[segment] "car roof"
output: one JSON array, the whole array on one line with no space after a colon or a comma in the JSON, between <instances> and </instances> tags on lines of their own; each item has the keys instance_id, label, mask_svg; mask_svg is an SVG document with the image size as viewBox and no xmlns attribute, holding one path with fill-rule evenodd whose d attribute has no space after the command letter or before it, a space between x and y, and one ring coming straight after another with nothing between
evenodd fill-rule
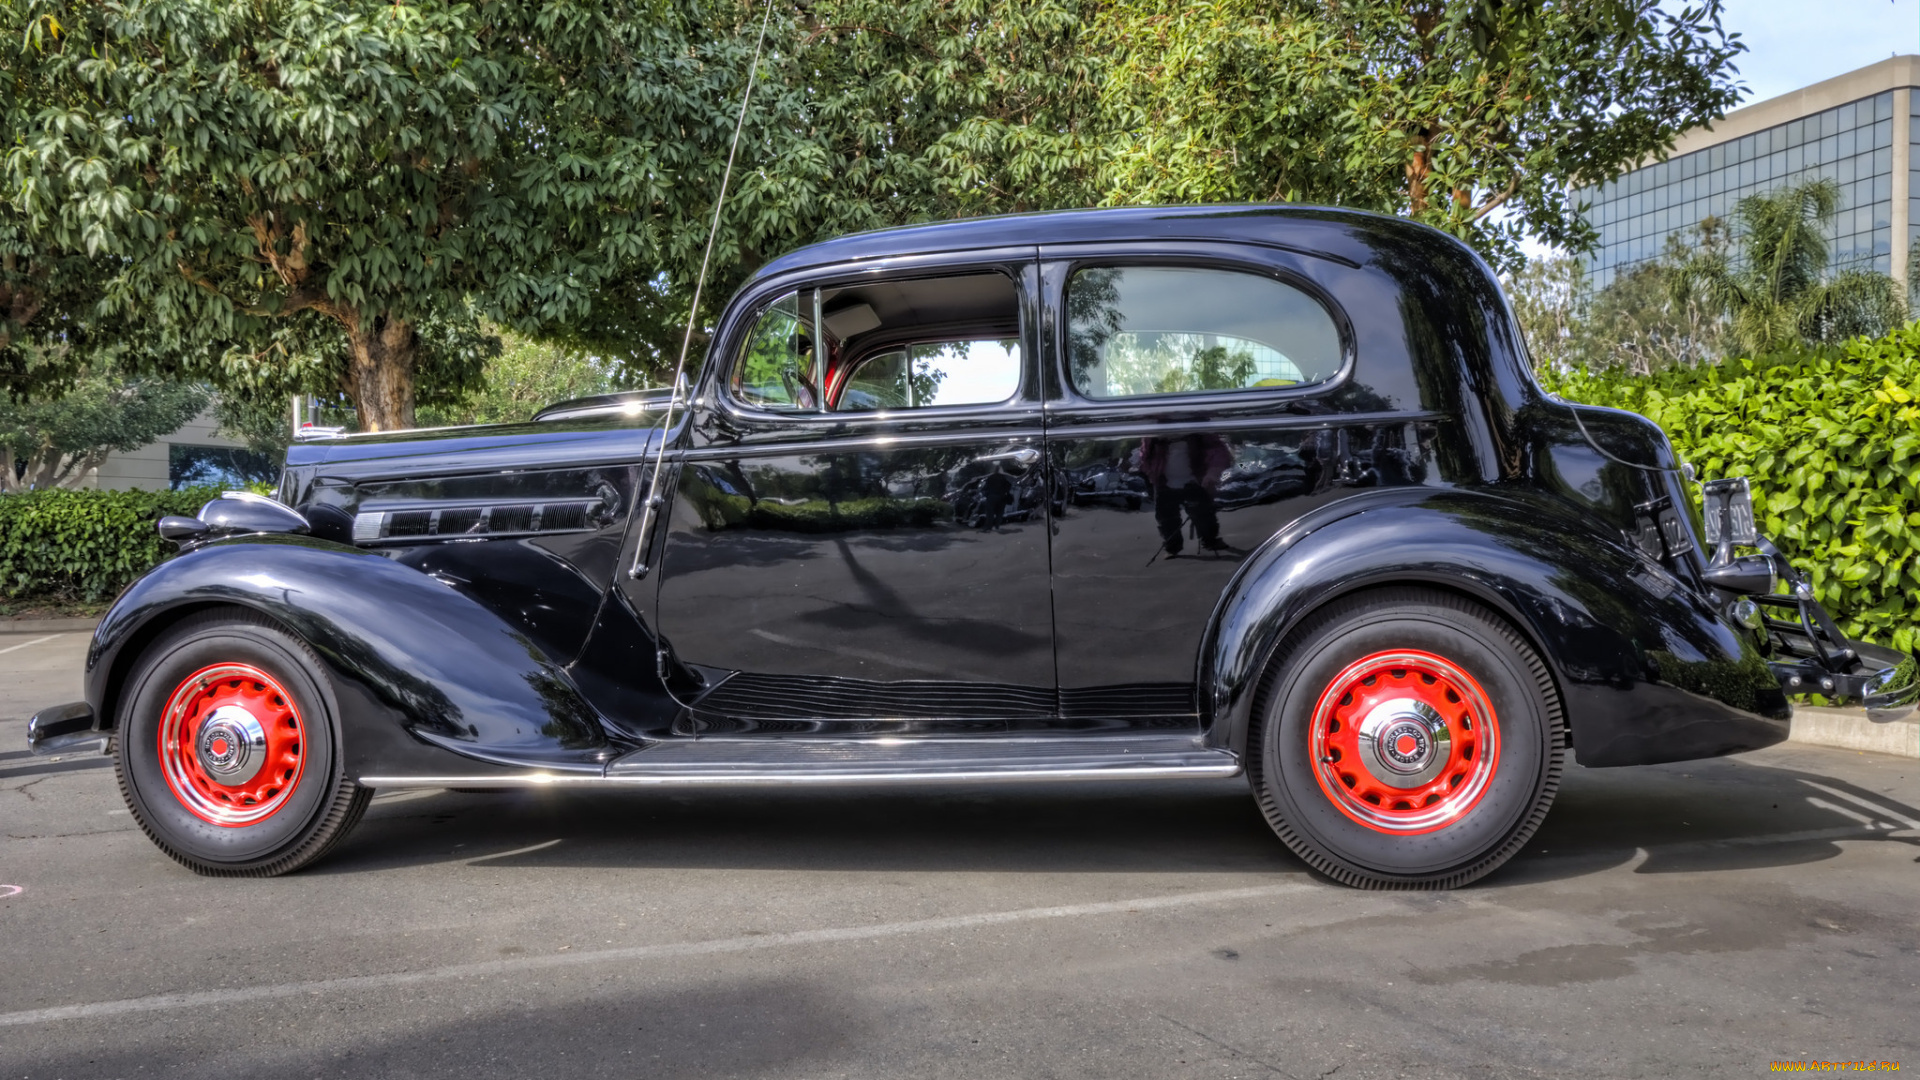
<instances>
[{"instance_id":1,"label":"car roof","mask_svg":"<svg viewBox=\"0 0 1920 1080\"><path fill-rule=\"evenodd\" d=\"M1105 241L1169 239L1224 240L1261 243L1339 259L1356 265L1366 260L1379 240L1391 237L1403 244L1430 246L1437 240L1457 250L1465 246L1449 235L1406 219L1349 209L1289 204L1225 204L1221 205L1068 210L958 219L851 234L792 251L764 265L752 277L757 280L796 270L842 262L949 251Z\"/></svg>"}]
</instances>

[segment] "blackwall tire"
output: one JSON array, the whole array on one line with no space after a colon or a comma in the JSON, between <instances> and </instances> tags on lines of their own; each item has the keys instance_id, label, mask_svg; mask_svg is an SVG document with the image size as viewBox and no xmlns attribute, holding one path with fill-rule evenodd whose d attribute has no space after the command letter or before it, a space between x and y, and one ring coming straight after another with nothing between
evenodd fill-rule
<instances>
[{"instance_id":1,"label":"blackwall tire","mask_svg":"<svg viewBox=\"0 0 1920 1080\"><path fill-rule=\"evenodd\" d=\"M337 713L326 668L306 645L267 618L238 608L191 615L157 639L138 659L121 693L114 743L115 776L135 820L161 851L197 873L213 876L277 876L305 867L333 850L359 820L373 793L345 775Z\"/></svg>"},{"instance_id":2,"label":"blackwall tire","mask_svg":"<svg viewBox=\"0 0 1920 1080\"><path fill-rule=\"evenodd\" d=\"M1392 588L1343 597L1311 615L1276 648L1250 725L1247 756L1249 778L1264 815L1280 838L1315 870L1340 883L1370 889L1445 889L1465 885L1497 869L1525 846L1549 810L1564 770L1567 741L1561 704L1548 667L1520 634L1494 612L1454 594L1420 588Z\"/></svg>"}]
</instances>

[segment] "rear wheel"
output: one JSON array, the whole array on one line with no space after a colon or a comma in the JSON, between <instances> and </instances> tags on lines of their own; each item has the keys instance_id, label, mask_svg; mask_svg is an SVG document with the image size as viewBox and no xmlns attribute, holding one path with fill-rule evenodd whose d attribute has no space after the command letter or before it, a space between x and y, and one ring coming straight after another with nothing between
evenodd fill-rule
<instances>
[{"instance_id":1,"label":"rear wheel","mask_svg":"<svg viewBox=\"0 0 1920 1080\"><path fill-rule=\"evenodd\" d=\"M345 776L326 669L305 645L265 617L231 610L193 615L163 635L141 656L123 692L115 744L116 775L135 820L163 852L197 872L210 875L273 876L299 869L325 855L356 824L372 794Z\"/></svg>"},{"instance_id":2,"label":"rear wheel","mask_svg":"<svg viewBox=\"0 0 1920 1080\"><path fill-rule=\"evenodd\" d=\"M1526 844L1550 806L1564 768L1564 723L1560 703L1546 666L1523 638L1495 613L1462 598L1434 590L1397 587L1343 598L1309 617L1279 647L1250 731L1247 769L1261 807L1276 833L1315 869L1343 883L1368 888L1440 889L1464 885L1498 868Z\"/></svg>"}]
</instances>

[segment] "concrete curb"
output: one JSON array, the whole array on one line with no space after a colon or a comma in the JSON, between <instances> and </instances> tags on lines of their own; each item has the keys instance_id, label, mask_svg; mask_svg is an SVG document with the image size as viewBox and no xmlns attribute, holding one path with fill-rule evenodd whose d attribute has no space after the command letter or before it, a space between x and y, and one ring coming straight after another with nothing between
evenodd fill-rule
<instances>
[{"instance_id":1,"label":"concrete curb","mask_svg":"<svg viewBox=\"0 0 1920 1080\"><path fill-rule=\"evenodd\" d=\"M1868 721L1864 709L1795 706L1788 740L1799 743L1886 754L1912 759L1920 757L1920 721L1913 718L1883 724Z\"/></svg>"},{"instance_id":2,"label":"concrete curb","mask_svg":"<svg viewBox=\"0 0 1920 1080\"><path fill-rule=\"evenodd\" d=\"M83 631L91 633L99 622L99 618L57 618L45 619L0 617L0 634L24 633L45 633Z\"/></svg>"}]
</instances>

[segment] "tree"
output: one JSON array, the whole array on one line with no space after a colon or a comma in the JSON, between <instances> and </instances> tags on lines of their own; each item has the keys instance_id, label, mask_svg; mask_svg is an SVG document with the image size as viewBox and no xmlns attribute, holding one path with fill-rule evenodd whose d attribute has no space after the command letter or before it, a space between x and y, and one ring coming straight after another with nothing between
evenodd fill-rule
<instances>
[{"instance_id":1,"label":"tree","mask_svg":"<svg viewBox=\"0 0 1920 1080\"><path fill-rule=\"evenodd\" d=\"M180 428L207 407L211 395L206 387L193 383L127 376L109 367L88 371L73 388L56 400L31 405L0 399L0 491L12 492L37 488L76 487L113 452L132 451Z\"/></svg>"},{"instance_id":2,"label":"tree","mask_svg":"<svg viewBox=\"0 0 1920 1080\"><path fill-rule=\"evenodd\" d=\"M1099 57L1088 49L1083 31L1094 6L1079 0L813 0L795 7L777 5L700 311L688 311L707 221L689 222L659 258L630 260L585 316L556 329L563 341L581 350L623 361L632 375L665 381L691 320L696 358L721 304L759 265L795 247L845 233L944 218L1089 205L1096 200L1094 143ZM726 146L715 142L718 153L691 196L709 216ZM702 87L737 108L741 86L713 79ZM750 47L760 8L750 3L738 21L744 47Z\"/></svg>"},{"instance_id":3,"label":"tree","mask_svg":"<svg viewBox=\"0 0 1920 1080\"><path fill-rule=\"evenodd\" d=\"M734 5L708 13L678 0L615 0L597 5L381 0L21 0L7 7L18 78L43 89L8 158L16 203L34 230L60 252L117 260L104 309L141 318L164 350L186 353L209 344L217 381L287 355L329 333L345 343L332 372L368 431L410 426L424 358L444 361L440 383L470 381L483 357L469 348L437 346L425 330L436 324L469 339L476 313L528 330L565 324L590 312L598 289L637 264L675 269L697 260L752 42ZM775 153L787 129L758 109L750 135ZM760 184L750 213L778 218L785 194ZM734 227L733 244L755 229Z\"/></svg>"},{"instance_id":4,"label":"tree","mask_svg":"<svg viewBox=\"0 0 1920 1080\"><path fill-rule=\"evenodd\" d=\"M98 261L64 253L34 236L25 217L10 201L0 200L0 397L53 392L69 385L94 359L92 345L111 338L88 334L106 270ZM33 112L43 104L46 88L33 69L9 69L0 80L0 127L9 142L28 127ZM19 36L10 16L15 14L11 8L0 19L0 31Z\"/></svg>"},{"instance_id":5,"label":"tree","mask_svg":"<svg viewBox=\"0 0 1920 1080\"><path fill-rule=\"evenodd\" d=\"M422 420L431 425L450 425L523 422L546 405L624 389L625 381L609 369L609 364L579 351L551 342L536 341L504 333L504 350L484 366L478 386L460 398L422 409Z\"/></svg>"},{"instance_id":6,"label":"tree","mask_svg":"<svg viewBox=\"0 0 1920 1080\"><path fill-rule=\"evenodd\" d=\"M1582 335L1585 367L1595 371L1612 367L1643 375L1673 367L1717 363L1725 357L1729 342L1728 325L1703 289L1679 280L1679 267L1696 252L1725 250L1726 236L1722 223L1711 217L1697 224L1692 246L1671 235L1660 258L1629 270L1596 294Z\"/></svg>"},{"instance_id":7,"label":"tree","mask_svg":"<svg viewBox=\"0 0 1920 1080\"><path fill-rule=\"evenodd\" d=\"M1721 28L1721 0L1702 0L1672 15L1653 0L1569 3L1552 0L1359 0L1355 2L1228 0L1198 5L1176 0L1144 0L1103 6L1090 37L1105 61L1106 164L1104 202L1277 199L1347 205L1411 216L1473 241L1485 252L1512 263L1521 234L1573 252L1587 250L1597 238L1580 213L1576 191L1668 149L1681 131L1720 117L1740 98L1730 61L1745 47Z\"/></svg>"},{"instance_id":8,"label":"tree","mask_svg":"<svg viewBox=\"0 0 1920 1080\"><path fill-rule=\"evenodd\" d=\"M1679 265L1672 279L1676 301L1685 292L1702 294L1716 313L1726 316L1733 341L1752 355L1788 350L1807 344L1835 344L1855 336L1881 337L1908 319L1908 303L1897 283L1887 275L1858 269L1830 273L1825 224L1837 211L1841 192L1834 181L1823 179L1743 198L1734 211L1740 250L1722 246L1705 248Z\"/></svg>"},{"instance_id":9,"label":"tree","mask_svg":"<svg viewBox=\"0 0 1920 1080\"><path fill-rule=\"evenodd\" d=\"M481 317L658 375L670 366L689 323L699 344L728 293L774 254L829 235L932 218L1092 204L1291 199L1413 214L1505 256L1522 230L1575 250L1593 239L1570 205L1569 187L1609 176L1736 101L1727 63L1740 46L1719 30L1719 0L1671 17L1649 0L1572 5L1538 0L1176 3L1172 0L817 0L776 10L700 310L691 300L761 11L746 0L615 0L588 6L452 0L16 0L0 14L0 31L22 44L9 73L33 104L9 155L11 202L43 250L96 259L110 271L99 310L145 324L161 369L205 374L225 390L271 383L290 360L354 401L368 430L407 424L421 390L473 380L484 358L463 346Z\"/></svg>"},{"instance_id":10,"label":"tree","mask_svg":"<svg viewBox=\"0 0 1920 1080\"><path fill-rule=\"evenodd\" d=\"M1580 259L1563 255L1527 261L1502 282L1525 337L1529 353L1535 367L1560 372L1581 365L1589 313L1594 299L1585 268Z\"/></svg>"},{"instance_id":11,"label":"tree","mask_svg":"<svg viewBox=\"0 0 1920 1080\"><path fill-rule=\"evenodd\" d=\"M1531 261L1504 281L1536 366L1558 373L1620 369L1643 375L1673 367L1717 362L1725 354L1726 323L1700 287L1676 287L1679 268L1698 251L1721 251L1727 246L1724 224L1710 217L1696 226L1691 245L1671 236L1661 257L1626 271L1599 292L1592 291L1580 260L1564 256Z\"/></svg>"}]
</instances>

